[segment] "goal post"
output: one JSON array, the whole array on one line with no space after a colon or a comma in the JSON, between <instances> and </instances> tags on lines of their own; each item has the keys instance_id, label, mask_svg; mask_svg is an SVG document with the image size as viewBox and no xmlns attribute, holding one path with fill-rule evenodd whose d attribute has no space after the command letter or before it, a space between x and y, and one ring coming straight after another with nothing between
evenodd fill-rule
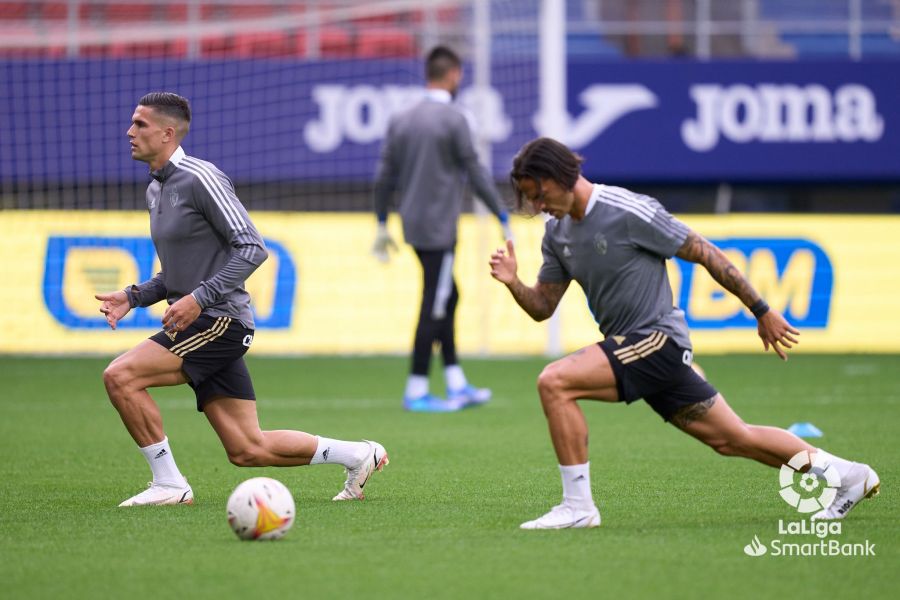
<instances>
[{"instance_id":1,"label":"goal post","mask_svg":"<svg viewBox=\"0 0 900 600\"><path fill-rule=\"evenodd\" d=\"M567 103L566 14L565 0L541 0L541 9L539 23L540 54L539 59L539 95L540 103L537 125L540 135L560 140L564 139L568 116ZM563 352L561 311L557 309L548 322L545 355L556 356Z\"/></svg>"}]
</instances>

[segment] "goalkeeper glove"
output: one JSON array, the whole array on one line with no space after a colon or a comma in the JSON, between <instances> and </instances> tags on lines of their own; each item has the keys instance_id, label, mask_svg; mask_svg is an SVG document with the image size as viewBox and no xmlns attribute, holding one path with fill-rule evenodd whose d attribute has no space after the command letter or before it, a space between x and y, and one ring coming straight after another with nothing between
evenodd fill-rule
<instances>
[{"instance_id":1,"label":"goalkeeper glove","mask_svg":"<svg viewBox=\"0 0 900 600\"><path fill-rule=\"evenodd\" d=\"M396 251L397 246L391 237L387 229L386 223L378 222L376 237L372 249L372 253L380 262L387 262L390 260L389 249Z\"/></svg>"},{"instance_id":2,"label":"goalkeeper glove","mask_svg":"<svg viewBox=\"0 0 900 600\"><path fill-rule=\"evenodd\" d=\"M502 212L498 217L502 228L504 240L514 240L513 233L509 223L509 218L508 213Z\"/></svg>"}]
</instances>

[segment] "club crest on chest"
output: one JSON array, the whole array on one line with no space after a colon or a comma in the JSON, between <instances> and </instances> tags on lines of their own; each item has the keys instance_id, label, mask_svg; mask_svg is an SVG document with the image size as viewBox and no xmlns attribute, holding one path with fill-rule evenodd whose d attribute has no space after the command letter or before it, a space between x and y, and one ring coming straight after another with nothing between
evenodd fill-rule
<instances>
[{"instance_id":1,"label":"club crest on chest","mask_svg":"<svg viewBox=\"0 0 900 600\"><path fill-rule=\"evenodd\" d=\"M167 197L172 207L174 208L180 200L178 188L173 185L166 190Z\"/></svg>"}]
</instances>

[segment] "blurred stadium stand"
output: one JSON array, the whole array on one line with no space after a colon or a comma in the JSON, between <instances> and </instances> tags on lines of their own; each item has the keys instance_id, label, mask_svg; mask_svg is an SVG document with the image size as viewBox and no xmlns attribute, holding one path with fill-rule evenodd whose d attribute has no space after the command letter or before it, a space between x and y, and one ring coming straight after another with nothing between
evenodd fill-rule
<instances>
[{"instance_id":1,"label":"blurred stadium stand","mask_svg":"<svg viewBox=\"0 0 900 600\"><path fill-rule=\"evenodd\" d=\"M706 58L783 56L801 58L844 56L863 58L900 55L900 0L737 0L570 0L567 4L570 56L647 57L691 56L706 52ZM250 38L226 44L218 43L200 44L202 57L209 48L215 57L263 58L296 55L295 48L308 49L301 31L272 33L280 16L294 16L316 12L321 23L330 22L329 12L359 4L356 0L299 2L284 0L233 1L229 0L135 0L131 2L72 0L68 2L32 0L0 3L0 32L14 35L22 48L3 46L5 55L58 56L58 39L73 31L112 35L119 31L164 27L176 23L214 24L246 23ZM321 47L309 49L309 53L367 57L386 56L418 56L428 35L426 20L443 37L461 35L471 22L471 11L461 2L459 7L411 10L347 20L320 37ZM495 49L500 55L507 49L537 51L536 39L524 34L538 17L538 5L533 2L521 2L515 16L496 32ZM66 50L69 56L127 56L130 45L103 53L93 43ZM172 49L189 48L190 34L169 42ZM137 57L147 53L136 45ZM852 56L855 47L861 56Z\"/></svg>"},{"instance_id":2,"label":"blurred stadium stand","mask_svg":"<svg viewBox=\"0 0 900 600\"><path fill-rule=\"evenodd\" d=\"M149 28L163 28L174 23L235 24L248 25L240 35L228 36L220 35L202 36L198 56L222 58L256 58L320 56L363 57L417 57L420 51L418 30L422 28L425 11L419 10L345 20L336 27L327 26L332 18L328 11L353 6L355 2L297 2L262 0L255 2L233 2L226 0L192 3L183 1L139 0L132 2L43 2L38 0L26 2L0 2L0 32L15 35L20 47L3 46L3 55L17 57L56 57L60 54L58 40L72 32L114 37L116 33ZM147 45L103 41L71 47L67 52L68 57L113 57L148 57ZM325 23L327 28L309 37L302 31L278 31L278 16L296 16L312 10L320 12L317 22ZM173 58L182 58L189 47L190 34L156 47L149 55L165 55L166 48L174 51ZM431 11L438 26L448 25L459 26L459 9L444 9ZM308 47L308 39L318 41L318 47Z\"/></svg>"},{"instance_id":3,"label":"blurred stadium stand","mask_svg":"<svg viewBox=\"0 0 900 600\"><path fill-rule=\"evenodd\" d=\"M204 61L315 61L337 59L417 59L436 42L451 44L472 60L473 3L469 2L428 3L396 11L361 10L385 3L350 0L321 0L301 2L284 0L216 0L46 1L0 2L0 59L13 62L52 59ZM570 0L566 2L569 60L709 60L738 58L800 60L827 58L854 61L900 59L900 0ZM900 212L900 195L895 182L836 186L834 181L800 184L726 182L729 210ZM143 182L0 181L0 208L133 208L142 206ZM369 210L369 187L366 181L315 181L308 178L298 181L237 182L241 196L252 209L327 210ZM538 50L539 1L491 2L493 60L535 60ZM675 211L713 212L723 205L723 183L660 182L651 188L642 184L642 189L659 195ZM420 83L419 73L407 74L409 85ZM128 95L142 83L129 82ZM127 114L114 116L127 124ZM840 199L853 195L852 204Z\"/></svg>"}]
</instances>

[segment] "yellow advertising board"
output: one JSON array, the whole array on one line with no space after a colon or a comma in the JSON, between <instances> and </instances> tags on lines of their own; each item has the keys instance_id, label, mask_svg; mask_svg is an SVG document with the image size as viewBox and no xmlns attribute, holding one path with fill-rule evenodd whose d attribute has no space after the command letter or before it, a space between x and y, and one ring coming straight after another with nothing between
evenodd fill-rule
<instances>
[{"instance_id":1,"label":"yellow advertising board","mask_svg":"<svg viewBox=\"0 0 900 600\"><path fill-rule=\"evenodd\" d=\"M253 354L364 353L407 353L410 349L420 298L421 271L412 249L403 246L387 265L377 261L368 253L374 236L374 218L368 214L258 213L251 215L267 242L271 257L248 281L257 322ZM802 332L799 352L900 352L900 317L896 314L900 292L900 216L727 215L686 217L684 222L720 246L774 308L783 312ZM0 353L113 353L125 350L159 329L163 305L132 311L115 332L108 329L92 296L150 278L160 268L149 236L149 222L144 212L44 211L0 211L0 247L4 276L4 309L0 315ZM533 322L517 306L504 287L489 276L488 255L501 244L499 228L493 218L462 217L455 269L461 297L457 316L458 348L468 354L538 354L546 350L550 324ZM675 303L686 311L697 353L761 350L753 319L734 297L724 292L701 267L680 261L668 261ZM564 352L598 341L601 337L576 284L569 289L559 310L558 333ZM534 281L540 262L541 218L513 218L520 275L528 285ZM402 239L398 218L392 217L389 225L397 241Z\"/></svg>"}]
</instances>

